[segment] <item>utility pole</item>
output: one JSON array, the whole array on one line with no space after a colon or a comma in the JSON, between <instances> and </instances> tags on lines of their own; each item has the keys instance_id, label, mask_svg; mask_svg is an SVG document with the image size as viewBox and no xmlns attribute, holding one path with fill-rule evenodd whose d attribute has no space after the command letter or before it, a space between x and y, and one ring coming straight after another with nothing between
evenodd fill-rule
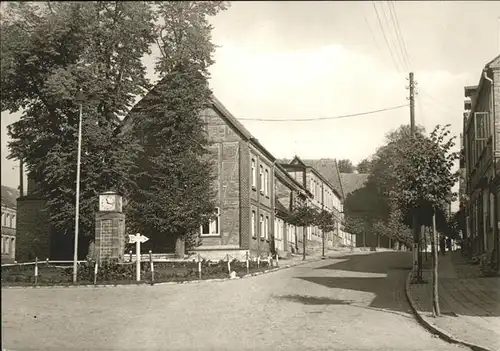
<instances>
[{"instance_id":1,"label":"utility pole","mask_svg":"<svg viewBox=\"0 0 500 351\"><path fill-rule=\"evenodd\" d=\"M420 258L420 249L419 251L420 243L419 232L418 219L415 207L412 212L412 231L414 240L413 249L413 272L417 274L417 281L419 281L421 277L420 272L421 261ZM416 129L415 124L415 100L414 102L415 93L414 89L416 84L414 80L414 76L413 72L409 72L409 86L407 87L409 90L410 112L410 129L411 137L413 138L415 134Z\"/></svg>"}]
</instances>

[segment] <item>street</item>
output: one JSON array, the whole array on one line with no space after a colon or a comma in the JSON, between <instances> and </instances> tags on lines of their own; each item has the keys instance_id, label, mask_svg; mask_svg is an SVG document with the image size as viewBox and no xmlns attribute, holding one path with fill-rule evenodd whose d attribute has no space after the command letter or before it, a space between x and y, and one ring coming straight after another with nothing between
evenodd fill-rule
<instances>
[{"instance_id":1,"label":"street","mask_svg":"<svg viewBox=\"0 0 500 351\"><path fill-rule=\"evenodd\" d=\"M240 280L179 285L131 286L98 288L2 289L2 331L3 349L12 350L282 350L458 350L459 346L451 345L433 336L416 323L405 298L404 283L412 259L409 252L378 252L348 255Z\"/></svg>"}]
</instances>

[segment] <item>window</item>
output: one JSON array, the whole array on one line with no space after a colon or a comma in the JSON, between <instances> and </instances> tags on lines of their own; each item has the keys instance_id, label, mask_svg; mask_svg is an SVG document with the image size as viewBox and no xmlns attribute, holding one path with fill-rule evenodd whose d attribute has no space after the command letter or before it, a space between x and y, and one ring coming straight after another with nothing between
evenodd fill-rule
<instances>
[{"instance_id":1,"label":"window","mask_svg":"<svg viewBox=\"0 0 500 351\"><path fill-rule=\"evenodd\" d=\"M211 236L220 235L220 210L217 206L215 216L211 219L205 224L201 226L200 231L201 236Z\"/></svg>"},{"instance_id":2,"label":"window","mask_svg":"<svg viewBox=\"0 0 500 351\"><path fill-rule=\"evenodd\" d=\"M488 112L476 112L474 113L475 123L475 139L479 141L487 140L489 136L488 114Z\"/></svg>"},{"instance_id":3,"label":"window","mask_svg":"<svg viewBox=\"0 0 500 351\"><path fill-rule=\"evenodd\" d=\"M275 219L274 226L274 235L276 239L279 239L279 219Z\"/></svg>"},{"instance_id":4,"label":"window","mask_svg":"<svg viewBox=\"0 0 500 351\"><path fill-rule=\"evenodd\" d=\"M255 237L256 235L256 215L255 211L252 211L252 227L251 229L252 233L252 237Z\"/></svg>"},{"instance_id":5,"label":"window","mask_svg":"<svg viewBox=\"0 0 500 351\"><path fill-rule=\"evenodd\" d=\"M311 178L310 183L310 190L313 196L313 198L315 197L314 188L314 182Z\"/></svg>"},{"instance_id":6,"label":"window","mask_svg":"<svg viewBox=\"0 0 500 351\"><path fill-rule=\"evenodd\" d=\"M260 218L260 237L263 238L264 238L265 233L264 228L264 217L261 213Z\"/></svg>"},{"instance_id":7,"label":"window","mask_svg":"<svg viewBox=\"0 0 500 351\"><path fill-rule=\"evenodd\" d=\"M262 194L264 191L264 172L262 164L260 167L260 190Z\"/></svg>"},{"instance_id":8,"label":"window","mask_svg":"<svg viewBox=\"0 0 500 351\"><path fill-rule=\"evenodd\" d=\"M253 159L251 160L252 174L252 187L255 188L256 188L256 166L255 159Z\"/></svg>"},{"instance_id":9,"label":"window","mask_svg":"<svg viewBox=\"0 0 500 351\"><path fill-rule=\"evenodd\" d=\"M14 214L12 217L12 228L16 228L16 217Z\"/></svg>"},{"instance_id":10,"label":"window","mask_svg":"<svg viewBox=\"0 0 500 351\"><path fill-rule=\"evenodd\" d=\"M269 218L267 215L265 218L265 238L268 239L269 239Z\"/></svg>"},{"instance_id":11,"label":"window","mask_svg":"<svg viewBox=\"0 0 500 351\"><path fill-rule=\"evenodd\" d=\"M265 170L264 185L264 192L266 196L269 196L269 170L267 169Z\"/></svg>"},{"instance_id":12,"label":"window","mask_svg":"<svg viewBox=\"0 0 500 351\"><path fill-rule=\"evenodd\" d=\"M13 228L13 220L14 216L12 215L10 216L9 217L9 227L12 228Z\"/></svg>"}]
</instances>

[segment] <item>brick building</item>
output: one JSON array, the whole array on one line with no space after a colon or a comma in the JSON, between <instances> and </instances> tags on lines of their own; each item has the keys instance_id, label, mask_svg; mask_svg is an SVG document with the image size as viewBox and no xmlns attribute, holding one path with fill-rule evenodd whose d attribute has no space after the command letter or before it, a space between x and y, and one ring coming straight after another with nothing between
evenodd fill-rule
<instances>
[{"instance_id":1,"label":"brick building","mask_svg":"<svg viewBox=\"0 0 500 351\"><path fill-rule=\"evenodd\" d=\"M295 238L295 228L290 228L285 222L286 215L294 201L304 201L308 195L306 189L277 164L276 159L222 104L218 99L212 96L211 106L201 113L201 118L205 126L211 145L212 156L216 161L217 217L200 228L200 245L194 251L209 259L223 259L227 254L238 259L245 257L247 251L256 256L266 256L277 249L283 256L290 248L289 242ZM134 121L134 109L125 120L123 131L127 132ZM281 203L277 203L283 193L283 187L287 189L291 200L286 201L281 197Z\"/></svg>"},{"instance_id":2,"label":"brick building","mask_svg":"<svg viewBox=\"0 0 500 351\"><path fill-rule=\"evenodd\" d=\"M475 256L485 252L498 262L499 243L498 232L499 206L498 197L500 189L499 165L500 149L500 55L485 65L480 75L479 84L475 86L466 86L464 90L466 99L464 106L463 134L465 181L465 189L467 201L466 205L466 225L465 236L471 248L471 254Z\"/></svg>"},{"instance_id":3,"label":"brick building","mask_svg":"<svg viewBox=\"0 0 500 351\"><path fill-rule=\"evenodd\" d=\"M12 188L1 185L1 258L2 262L7 262L15 260L16 256L16 227L17 219L16 200L19 195L18 191Z\"/></svg>"}]
</instances>

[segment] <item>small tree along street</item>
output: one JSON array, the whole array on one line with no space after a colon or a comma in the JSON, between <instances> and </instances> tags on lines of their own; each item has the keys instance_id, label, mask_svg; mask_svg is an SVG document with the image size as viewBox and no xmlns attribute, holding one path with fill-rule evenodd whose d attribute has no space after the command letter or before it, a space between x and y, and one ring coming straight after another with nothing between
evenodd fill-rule
<instances>
[{"instance_id":1,"label":"small tree along street","mask_svg":"<svg viewBox=\"0 0 500 351\"><path fill-rule=\"evenodd\" d=\"M323 209L316 214L315 223L322 232L322 256L325 257L325 234L333 232L336 228L337 222L333 212Z\"/></svg>"},{"instance_id":2,"label":"small tree along street","mask_svg":"<svg viewBox=\"0 0 500 351\"><path fill-rule=\"evenodd\" d=\"M433 252L433 273L432 277L433 293L433 310L436 315L440 315L437 278L438 255L437 244L438 240L436 224L436 215L440 209L442 210L457 197L451 190L458 179L458 172L452 172L454 161L458 159L458 153L450 151L454 145L454 138L447 137L450 133L446 126L437 125L428 137L420 133L398 145L397 150L402 162L398 163L395 169L396 176L394 189L391 191L391 195L403 209L416 211L419 225L424 225L431 221L433 230L432 240Z\"/></svg>"},{"instance_id":3,"label":"small tree along street","mask_svg":"<svg viewBox=\"0 0 500 351\"><path fill-rule=\"evenodd\" d=\"M306 258L306 254L307 232L307 227L317 224L318 218L318 212L314 208L310 207L305 204L297 205L289 215L287 219L288 223L289 223L297 227L302 227L303 231L302 242L303 240L303 260L307 259Z\"/></svg>"}]
</instances>

